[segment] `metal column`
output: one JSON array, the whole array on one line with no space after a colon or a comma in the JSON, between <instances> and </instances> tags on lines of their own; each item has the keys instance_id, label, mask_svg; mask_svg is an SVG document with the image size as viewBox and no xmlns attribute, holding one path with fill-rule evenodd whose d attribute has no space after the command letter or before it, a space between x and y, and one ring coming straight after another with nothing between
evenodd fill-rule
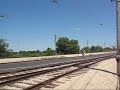
<instances>
[{"instance_id":1,"label":"metal column","mask_svg":"<svg viewBox=\"0 0 120 90\"><path fill-rule=\"evenodd\" d=\"M57 35L53 35L55 36L55 55L57 55L57 48L56 44L57 40Z\"/></svg>"},{"instance_id":2,"label":"metal column","mask_svg":"<svg viewBox=\"0 0 120 90\"><path fill-rule=\"evenodd\" d=\"M117 58L116 56L117 64L117 71L119 82L119 86L118 90L120 90L120 0L116 0L116 22L117 36Z\"/></svg>"}]
</instances>

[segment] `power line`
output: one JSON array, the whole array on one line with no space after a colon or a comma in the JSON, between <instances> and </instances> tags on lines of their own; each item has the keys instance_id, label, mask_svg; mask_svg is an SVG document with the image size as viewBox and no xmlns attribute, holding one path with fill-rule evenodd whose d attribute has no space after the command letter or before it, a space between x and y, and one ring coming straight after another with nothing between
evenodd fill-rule
<instances>
[{"instance_id":1,"label":"power line","mask_svg":"<svg viewBox=\"0 0 120 90\"><path fill-rule=\"evenodd\" d=\"M54 43L52 42L45 42L33 41L34 42L30 41L19 41L20 44L21 43ZM18 42L18 41L12 40L8 40L6 41L13 42Z\"/></svg>"}]
</instances>

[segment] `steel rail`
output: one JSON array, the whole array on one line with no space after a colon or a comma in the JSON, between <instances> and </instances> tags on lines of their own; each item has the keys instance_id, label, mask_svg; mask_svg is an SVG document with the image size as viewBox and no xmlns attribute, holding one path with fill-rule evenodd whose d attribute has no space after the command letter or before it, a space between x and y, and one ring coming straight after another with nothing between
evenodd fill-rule
<instances>
[{"instance_id":1,"label":"steel rail","mask_svg":"<svg viewBox=\"0 0 120 90\"><path fill-rule=\"evenodd\" d=\"M2 78L0 78L0 81L5 79L14 78L15 77L23 76L23 75L31 74L31 73L36 73L36 72L38 73L38 72L42 72L43 70L34 72L32 71L32 72L28 72L23 74L15 75L13 76L2 77ZM66 68L72 66L72 65L76 65L76 63L81 64L87 62L89 60L79 61L79 62L74 62L74 63L72 62L73 64L71 65L61 67L61 70L62 68ZM49 69L49 70L44 70L44 72L48 72L48 71L51 71L56 69ZM97 58L94 58L94 59L97 59ZM57 68L56 68L57 71ZM75 63L75 64L74 63ZM54 66L55 67L55 66Z\"/></svg>"},{"instance_id":2,"label":"steel rail","mask_svg":"<svg viewBox=\"0 0 120 90\"><path fill-rule=\"evenodd\" d=\"M38 89L43 87L47 85L49 85L56 80L70 74L78 71L81 69L85 68L99 62L101 61L94 61L94 62L86 65L80 66L79 67L79 68L65 73L61 75L59 75L53 78L47 79L49 80L44 81L32 86L25 89L23 90L38 90Z\"/></svg>"},{"instance_id":3,"label":"steel rail","mask_svg":"<svg viewBox=\"0 0 120 90\"><path fill-rule=\"evenodd\" d=\"M89 58L83 59L79 59L76 61L66 62L62 63L64 62L61 63L53 64L42 66L38 66L27 68L22 69L18 70L14 70L10 71L6 70L8 71L4 71L0 72L0 75L4 75L8 74L21 72L31 70L44 68L49 67L53 67L67 64L80 62L84 60L89 60L96 59L102 57L104 57L106 54L104 56L104 54L98 57ZM107 54L108 55L114 55L114 53L112 54ZM79 61L78 62L78 60L79 60Z\"/></svg>"},{"instance_id":4,"label":"steel rail","mask_svg":"<svg viewBox=\"0 0 120 90\"><path fill-rule=\"evenodd\" d=\"M9 83L13 83L19 80L31 77L41 74L49 73L50 72L62 69L68 68L72 66L75 66L80 64L84 64L88 62L88 63L92 61L83 61L85 62L81 62L73 64L67 66L59 67L51 69L50 69L39 71L28 73L18 75L7 77L0 78L0 81L5 80L2 82L0 82L0 86L3 85L5 85Z\"/></svg>"},{"instance_id":5,"label":"steel rail","mask_svg":"<svg viewBox=\"0 0 120 90\"><path fill-rule=\"evenodd\" d=\"M75 66L76 64L76 66L80 64L83 64L88 63L92 61L94 61L96 60L94 59L90 61L84 61L84 63L80 63L74 64L67 66L59 68L50 69L41 71L40 72L36 72L29 74L23 75L19 77L18 76L14 78L13 78L10 80L3 82L0 83L0 87L1 86L8 84L11 84L20 80L21 80L31 77L36 76L42 74L48 73L52 71L58 70L66 68L73 66ZM103 59L114 57L112 56L106 56L101 58L103 61ZM100 59L100 58L96 58L96 59ZM100 61L101 61L101 60L100 60Z\"/></svg>"}]
</instances>

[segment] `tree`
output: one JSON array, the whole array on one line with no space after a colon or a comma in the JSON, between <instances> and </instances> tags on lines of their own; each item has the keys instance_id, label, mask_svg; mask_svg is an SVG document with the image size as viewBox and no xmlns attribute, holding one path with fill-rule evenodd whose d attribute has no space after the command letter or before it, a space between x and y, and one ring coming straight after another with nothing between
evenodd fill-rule
<instances>
[{"instance_id":1,"label":"tree","mask_svg":"<svg viewBox=\"0 0 120 90\"><path fill-rule=\"evenodd\" d=\"M69 42L70 46L69 44L70 49L70 51L69 49L70 54L75 54L79 53L79 50L80 48L78 44L78 40L70 40Z\"/></svg>"},{"instance_id":2,"label":"tree","mask_svg":"<svg viewBox=\"0 0 120 90\"><path fill-rule=\"evenodd\" d=\"M96 51L96 47L95 46L91 46L90 51L92 53Z\"/></svg>"},{"instance_id":3,"label":"tree","mask_svg":"<svg viewBox=\"0 0 120 90\"><path fill-rule=\"evenodd\" d=\"M56 43L57 49L57 53L62 54L74 54L79 53L79 50L80 48L78 44L78 40L72 40L74 39L70 40L66 37L61 37L61 39L60 37Z\"/></svg>"},{"instance_id":4,"label":"tree","mask_svg":"<svg viewBox=\"0 0 120 90\"><path fill-rule=\"evenodd\" d=\"M20 51L19 54L20 57L34 57L41 56L41 51L37 50L38 51Z\"/></svg>"},{"instance_id":5,"label":"tree","mask_svg":"<svg viewBox=\"0 0 120 90\"><path fill-rule=\"evenodd\" d=\"M112 48L108 47L105 48L106 52L112 51Z\"/></svg>"},{"instance_id":6,"label":"tree","mask_svg":"<svg viewBox=\"0 0 120 90\"><path fill-rule=\"evenodd\" d=\"M88 53L101 52L105 51L104 50L103 47L99 46L93 46L89 47L85 47L81 50L84 50Z\"/></svg>"},{"instance_id":7,"label":"tree","mask_svg":"<svg viewBox=\"0 0 120 90\"><path fill-rule=\"evenodd\" d=\"M96 46L96 48L95 52L103 52L104 51L103 47L99 46Z\"/></svg>"},{"instance_id":8,"label":"tree","mask_svg":"<svg viewBox=\"0 0 120 90\"><path fill-rule=\"evenodd\" d=\"M6 39L0 39L0 58L2 58L8 56L9 53L8 48L9 45L8 44L6 41Z\"/></svg>"},{"instance_id":9,"label":"tree","mask_svg":"<svg viewBox=\"0 0 120 90\"><path fill-rule=\"evenodd\" d=\"M116 47L114 46L112 46L112 51L116 51Z\"/></svg>"},{"instance_id":10,"label":"tree","mask_svg":"<svg viewBox=\"0 0 120 90\"><path fill-rule=\"evenodd\" d=\"M50 48L47 48L46 50L41 53L46 56L55 55L55 51Z\"/></svg>"},{"instance_id":11,"label":"tree","mask_svg":"<svg viewBox=\"0 0 120 90\"><path fill-rule=\"evenodd\" d=\"M90 51L90 47L85 47L80 50L82 51L83 50L87 53L91 52Z\"/></svg>"},{"instance_id":12,"label":"tree","mask_svg":"<svg viewBox=\"0 0 120 90\"><path fill-rule=\"evenodd\" d=\"M104 50L104 48L100 46L91 46L90 51L90 52L94 53L92 52L103 52Z\"/></svg>"}]
</instances>

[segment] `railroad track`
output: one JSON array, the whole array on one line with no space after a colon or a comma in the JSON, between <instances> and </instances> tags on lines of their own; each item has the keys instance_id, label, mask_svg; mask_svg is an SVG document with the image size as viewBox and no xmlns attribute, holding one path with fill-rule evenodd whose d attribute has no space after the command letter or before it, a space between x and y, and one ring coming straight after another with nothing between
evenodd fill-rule
<instances>
[{"instance_id":1,"label":"railroad track","mask_svg":"<svg viewBox=\"0 0 120 90\"><path fill-rule=\"evenodd\" d=\"M47 67L39 67L31 68L24 70L15 71L11 72L4 72L0 74L0 89L8 89L12 90L16 89L21 90L34 90L42 88L46 86L49 87L47 86L51 87L50 83L51 84L54 81L69 74L74 73L82 69L99 62L103 60L115 57L115 55L104 55L106 56L102 56L88 59L80 61L75 61L67 63L67 62L63 64L64 63L54 64L56 65L51 65ZM53 84L52 86L54 86Z\"/></svg>"}]
</instances>

